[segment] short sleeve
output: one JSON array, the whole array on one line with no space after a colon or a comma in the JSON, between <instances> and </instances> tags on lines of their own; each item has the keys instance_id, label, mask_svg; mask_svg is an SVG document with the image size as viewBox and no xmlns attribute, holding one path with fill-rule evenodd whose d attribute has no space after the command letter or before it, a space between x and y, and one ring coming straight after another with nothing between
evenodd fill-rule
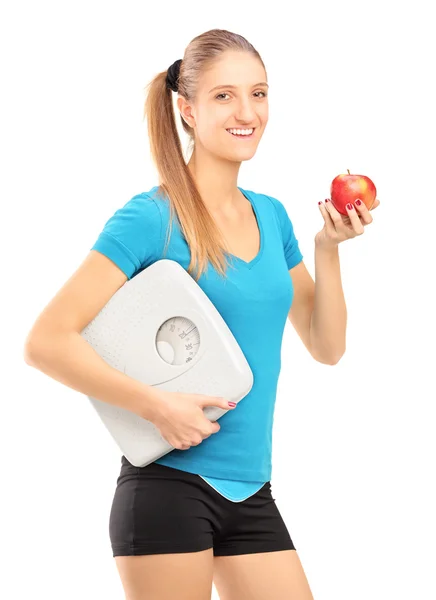
<instances>
[{"instance_id":1,"label":"short sleeve","mask_svg":"<svg viewBox=\"0 0 436 600\"><path fill-rule=\"evenodd\" d=\"M160 258L160 245L162 221L159 208L154 200L144 193L133 196L122 208L116 211L105 224L97 239L91 249L98 251L106 256L116 264L126 275L130 279L137 273Z\"/></svg>"},{"instance_id":2,"label":"short sleeve","mask_svg":"<svg viewBox=\"0 0 436 600\"><path fill-rule=\"evenodd\" d=\"M302 261L303 257L299 247L298 241L294 233L294 229L285 207L278 199L268 196L274 205L280 226L283 240L284 252L288 270L292 268Z\"/></svg>"}]
</instances>

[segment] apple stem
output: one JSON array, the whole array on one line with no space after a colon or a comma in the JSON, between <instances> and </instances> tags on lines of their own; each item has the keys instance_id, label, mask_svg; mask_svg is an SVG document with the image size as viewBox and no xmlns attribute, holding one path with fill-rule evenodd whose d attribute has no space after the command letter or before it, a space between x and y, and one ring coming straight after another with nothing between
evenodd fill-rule
<instances>
[{"instance_id":1,"label":"apple stem","mask_svg":"<svg viewBox=\"0 0 436 600\"><path fill-rule=\"evenodd\" d=\"M347 168L348 174L350 174L349 168L348 170Z\"/></svg>"}]
</instances>

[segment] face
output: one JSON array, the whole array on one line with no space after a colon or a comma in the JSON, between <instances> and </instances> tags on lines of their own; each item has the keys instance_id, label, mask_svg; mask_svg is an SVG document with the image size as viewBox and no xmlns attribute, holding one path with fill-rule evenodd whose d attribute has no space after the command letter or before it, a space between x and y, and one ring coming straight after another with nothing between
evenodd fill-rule
<instances>
[{"instance_id":1,"label":"face","mask_svg":"<svg viewBox=\"0 0 436 600\"><path fill-rule=\"evenodd\" d=\"M187 103L184 98L178 96L177 105L184 119L194 130L196 149L200 146L209 152L228 160L238 161L249 160L254 155L268 120L268 88L265 71L258 59L246 52L226 52L212 68L203 74L195 103ZM255 129L251 135L233 135L228 129Z\"/></svg>"}]
</instances>

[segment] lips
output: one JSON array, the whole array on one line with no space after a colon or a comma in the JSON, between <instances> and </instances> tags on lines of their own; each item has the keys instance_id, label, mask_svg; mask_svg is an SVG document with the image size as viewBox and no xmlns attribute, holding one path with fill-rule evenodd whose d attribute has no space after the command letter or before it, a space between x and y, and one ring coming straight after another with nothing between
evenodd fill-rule
<instances>
[{"instance_id":1,"label":"lips","mask_svg":"<svg viewBox=\"0 0 436 600\"><path fill-rule=\"evenodd\" d=\"M231 133L227 128L226 130L227 132L235 138L240 139L250 139L253 137L256 130L256 128L250 128L252 129L252 133L248 135L246 134L235 134ZM236 127L235 129L237 129Z\"/></svg>"}]
</instances>

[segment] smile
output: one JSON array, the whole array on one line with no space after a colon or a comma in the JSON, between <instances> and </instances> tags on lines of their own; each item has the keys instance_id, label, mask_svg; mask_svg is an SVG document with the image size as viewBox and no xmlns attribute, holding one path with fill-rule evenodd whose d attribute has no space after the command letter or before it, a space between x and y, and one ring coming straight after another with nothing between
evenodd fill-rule
<instances>
[{"instance_id":1,"label":"smile","mask_svg":"<svg viewBox=\"0 0 436 600\"><path fill-rule=\"evenodd\" d=\"M231 134L234 138L243 139L250 139L254 137L254 133L256 128L245 129L233 128L229 128L231 129L226 129L227 132Z\"/></svg>"}]
</instances>

